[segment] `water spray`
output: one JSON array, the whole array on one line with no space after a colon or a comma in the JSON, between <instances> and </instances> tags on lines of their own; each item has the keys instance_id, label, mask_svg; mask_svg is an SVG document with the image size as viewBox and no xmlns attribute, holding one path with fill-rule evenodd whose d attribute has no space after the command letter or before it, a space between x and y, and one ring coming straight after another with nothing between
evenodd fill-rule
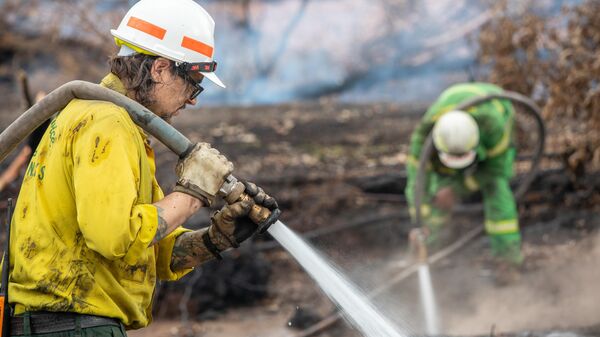
<instances>
[{"instance_id":1,"label":"water spray","mask_svg":"<svg viewBox=\"0 0 600 337\"><path fill-rule=\"evenodd\" d=\"M24 113L0 134L0 162L23 140L34 130L54 114L62 109L73 99L101 100L111 102L126 109L132 119L135 123L164 144L181 158L185 157L195 145L173 127L139 103L114 91L96 84L83 81L73 81L63 85L50 93ZM259 206L255 206L250 213L252 220L259 224L259 232L268 231L304 268L334 302L343 309L352 323L367 337L404 337L391 323L374 308L367 298L338 271L321 257L304 241L280 221L275 221L279 214ZM234 176L230 174L218 193L226 202L231 203L250 197L244 192L243 186Z\"/></svg>"},{"instance_id":2,"label":"water spray","mask_svg":"<svg viewBox=\"0 0 600 337\"><path fill-rule=\"evenodd\" d=\"M418 228L418 229L411 231L410 239L410 247L414 254L418 265L418 271L419 285L421 301L425 318L426 333L430 336L439 335L440 331L439 317L433 284L431 278L428 260L428 253L426 241L426 236L422 228Z\"/></svg>"}]
</instances>

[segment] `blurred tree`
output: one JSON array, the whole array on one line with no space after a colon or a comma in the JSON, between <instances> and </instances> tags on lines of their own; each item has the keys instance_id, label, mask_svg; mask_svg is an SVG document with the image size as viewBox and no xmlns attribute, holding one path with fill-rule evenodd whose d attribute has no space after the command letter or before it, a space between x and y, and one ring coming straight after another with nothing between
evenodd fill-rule
<instances>
[{"instance_id":1,"label":"blurred tree","mask_svg":"<svg viewBox=\"0 0 600 337\"><path fill-rule=\"evenodd\" d=\"M549 148L564 154L565 161L575 180L581 179L586 171L600 170L600 66L599 50L600 42L600 1L587 0L575 5L563 8L561 17L547 17L537 16L528 11L510 12L507 7L507 1L503 1L496 11L491 21L484 26L479 36L480 49L478 58L482 65L489 67L488 81L499 84L505 88L533 96L543 107L543 114L552 132L548 138Z\"/></svg>"}]
</instances>

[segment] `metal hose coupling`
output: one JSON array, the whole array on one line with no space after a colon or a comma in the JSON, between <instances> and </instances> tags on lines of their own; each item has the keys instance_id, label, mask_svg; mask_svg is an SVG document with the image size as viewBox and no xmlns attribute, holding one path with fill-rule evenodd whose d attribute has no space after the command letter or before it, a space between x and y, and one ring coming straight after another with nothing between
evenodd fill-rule
<instances>
[{"instance_id":1,"label":"metal hose coupling","mask_svg":"<svg viewBox=\"0 0 600 337\"><path fill-rule=\"evenodd\" d=\"M252 197L245 193L245 187L237 178L232 175L229 175L219 191L218 195L224 199L228 204L232 204L238 201L252 199ZM279 209L272 210L255 204L250 211L249 218L258 225L258 232L261 234L265 233L271 225L277 221L281 213Z\"/></svg>"},{"instance_id":2,"label":"metal hose coupling","mask_svg":"<svg viewBox=\"0 0 600 337\"><path fill-rule=\"evenodd\" d=\"M426 264L428 261L428 254L426 238L427 238L426 231L422 228L415 228L410 231L409 238L410 246L413 253L416 261L421 264Z\"/></svg>"}]
</instances>

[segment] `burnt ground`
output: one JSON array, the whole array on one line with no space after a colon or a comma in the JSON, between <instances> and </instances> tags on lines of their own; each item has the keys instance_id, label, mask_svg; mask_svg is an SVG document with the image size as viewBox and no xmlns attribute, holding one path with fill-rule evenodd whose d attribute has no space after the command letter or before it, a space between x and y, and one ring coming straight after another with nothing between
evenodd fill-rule
<instances>
[{"instance_id":1,"label":"burnt ground","mask_svg":"<svg viewBox=\"0 0 600 337\"><path fill-rule=\"evenodd\" d=\"M255 181L277 197L283 211L282 220L292 229L309 237L312 244L366 292L386 283L410 263L406 236L411 227L402 191L405 181L403 172L409 136L424 106L403 106L384 104L360 105L340 105L325 101L312 104L241 108L213 108L183 111L173 124L192 140L209 142L235 163L235 176ZM480 236L458 252L434 264L431 270L444 333L452 335L499 335L510 332L567 330L600 332L600 292L598 288L600 249L598 209L600 176L591 172L574 182L557 156L543 160L543 173L520 205L526 263L520 279L502 288L494 283L486 237ZM210 263L178 282L160 285L156 298L155 321L149 328L131 332L129 336L293 336L332 311L334 306L293 259L266 235L256 238L218 263ZM422 333L423 327L417 279L414 275L373 300L388 318L408 333ZM163 146L157 143L157 166L160 183L167 192L175 181L174 166L177 158ZM482 222L482 213L456 214L449 226L448 244ZM344 321L316 335L321 336L360 336ZM209 210L192 218L186 226L194 228L207 225ZM527 164L526 159L517 166L525 172Z\"/></svg>"}]
</instances>

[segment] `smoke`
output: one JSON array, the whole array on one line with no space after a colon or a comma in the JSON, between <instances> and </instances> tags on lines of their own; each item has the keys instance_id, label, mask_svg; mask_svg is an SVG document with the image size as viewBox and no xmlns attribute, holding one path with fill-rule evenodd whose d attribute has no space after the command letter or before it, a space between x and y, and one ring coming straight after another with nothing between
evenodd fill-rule
<instances>
[{"instance_id":1,"label":"smoke","mask_svg":"<svg viewBox=\"0 0 600 337\"><path fill-rule=\"evenodd\" d=\"M537 247L529 254L529 258L534 260L537 265L526 269L519 281L507 287L498 287L481 283L481 278L464 282L461 287L471 287L460 304L455 302L452 307L446 307L441 310L445 317L446 332L455 335L487 334L494 326L497 333L533 330L574 329L598 324L598 312L600 312L600 293L598 289L600 250L600 236L596 235L580 242L568 241L564 244L550 247ZM525 245L525 253L529 252Z\"/></svg>"},{"instance_id":2,"label":"smoke","mask_svg":"<svg viewBox=\"0 0 600 337\"><path fill-rule=\"evenodd\" d=\"M432 100L444 89L453 83L478 79L483 71L476 63L477 46L475 41L479 30L490 18L495 1L437 0L356 0L350 1L334 0L220 1L198 0L214 17L216 24L216 39L215 58L219 65L218 73L228 87L225 91L209 85L200 100L202 105L239 105L272 104L294 101L333 98L343 102L427 102ZM29 9L6 14L13 31L35 35L45 30L56 33L57 42L62 39L67 48L69 39L85 40L101 50L103 55L96 56L104 62L106 52L115 50L108 30L115 28L127 7L135 2L88 0L75 7L68 3L45 0ZM520 1L512 0L507 8L517 16L532 8L538 15L555 16L560 12L560 5L570 5L581 0L549 1ZM59 69L59 73L68 75L72 69ZM36 63L31 70L43 66Z\"/></svg>"}]
</instances>

